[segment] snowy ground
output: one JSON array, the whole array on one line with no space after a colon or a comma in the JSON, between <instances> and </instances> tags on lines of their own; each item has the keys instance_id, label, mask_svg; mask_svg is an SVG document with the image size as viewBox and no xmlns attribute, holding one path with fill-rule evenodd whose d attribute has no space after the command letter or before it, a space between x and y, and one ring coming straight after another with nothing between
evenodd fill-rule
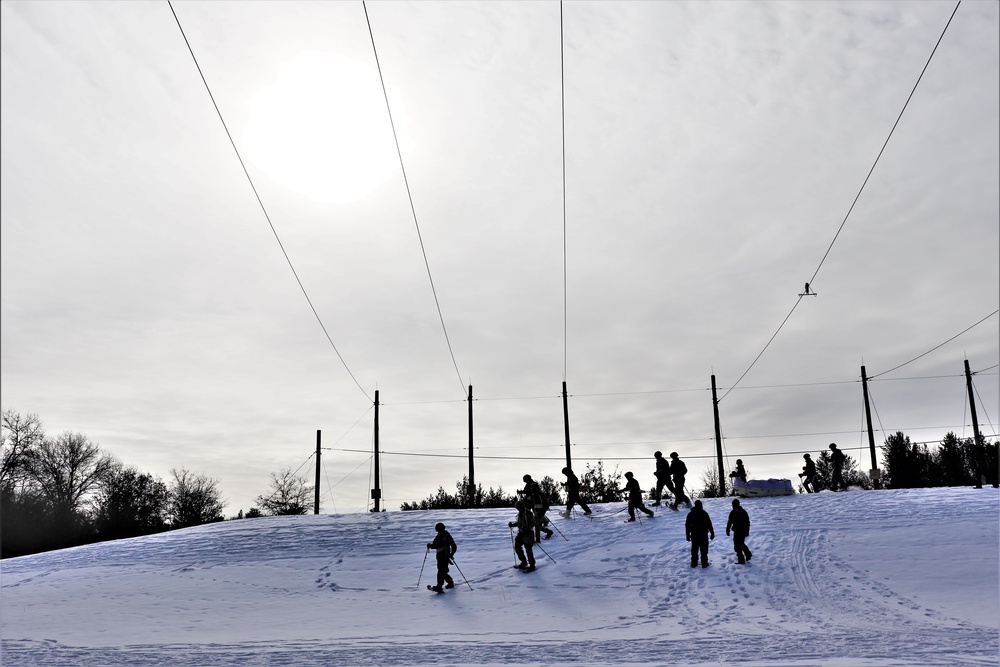
<instances>
[{"instance_id":1,"label":"snowy ground","mask_svg":"<svg viewBox=\"0 0 1000 667\"><path fill-rule=\"evenodd\" d=\"M742 501L752 518L752 563L737 566L725 528L729 499L704 501L717 529L709 569L690 569L682 512L660 511L655 518L626 525L622 504L596 506L596 518L553 519L564 535L542 543L550 558L536 550L540 568L530 575L515 570L509 528L513 510L417 512L243 520L2 561L2 664L52 666L381 665L701 665L883 667L1000 665L1000 604L997 489L956 488L803 495ZM444 521L458 543L457 562L472 588L452 568L460 587L437 596L424 588L434 578L433 554L428 558L418 587L422 561L436 521Z\"/></svg>"}]
</instances>

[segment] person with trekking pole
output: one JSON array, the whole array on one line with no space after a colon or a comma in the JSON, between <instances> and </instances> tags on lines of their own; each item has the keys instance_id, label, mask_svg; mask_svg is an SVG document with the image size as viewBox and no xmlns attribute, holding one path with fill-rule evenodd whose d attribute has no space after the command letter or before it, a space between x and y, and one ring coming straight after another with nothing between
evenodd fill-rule
<instances>
[{"instance_id":1,"label":"person with trekking pole","mask_svg":"<svg viewBox=\"0 0 1000 667\"><path fill-rule=\"evenodd\" d=\"M579 504L585 516L589 515L592 513L588 505L583 502L580 493L580 481L570 467L564 467L561 472L566 476L567 480L563 485L566 489L567 495L567 505L563 516L568 518L575 504Z\"/></svg>"},{"instance_id":2,"label":"person with trekking pole","mask_svg":"<svg viewBox=\"0 0 1000 667\"><path fill-rule=\"evenodd\" d=\"M524 489L518 492L522 497L527 508L533 512L533 520L535 535L535 543L541 542L541 533L545 532L545 539L551 538L554 531L547 527L548 520L545 515L548 509L547 502L544 498L539 485L530 475L526 474L522 477L525 484Z\"/></svg>"},{"instance_id":3,"label":"person with trekking pole","mask_svg":"<svg viewBox=\"0 0 1000 667\"><path fill-rule=\"evenodd\" d=\"M515 504L518 514L516 521L507 523L510 528L517 528L517 535L514 541L514 550L519 562L514 567L528 573L535 571L535 559L532 546L535 540L535 531L533 521L533 513L522 500L518 500Z\"/></svg>"},{"instance_id":4,"label":"person with trekking pole","mask_svg":"<svg viewBox=\"0 0 1000 667\"><path fill-rule=\"evenodd\" d=\"M670 454L671 461L670 470L674 488L675 501L670 507L674 510L678 510L678 507L682 501L691 509L691 499L684 493L685 478L687 471L686 466L675 451Z\"/></svg>"},{"instance_id":5,"label":"person with trekking pole","mask_svg":"<svg viewBox=\"0 0 1000 667\"><path fill-rule=\"evenodd\" d=\"M642 491L638 481L634 478L633 473L630 471L623 476L628 480L624 489L620 489L619 492L628 492L628 506L629 519L625 522L634 522L636 519L635 510L638 509L650 517L654 516L654 512L645 507L642 501Z\"/></svg>"},{"instance_id":6,"label":"person with trekking pole","mask_svg":"<svg viewBox=\"0 0 1000 667\"><path fill-rule=\"evenodd\" d=\"M449 573L449 564L454 562L453 558L457 550L457 546L453 538L447 530L444 524L439 522L435 526L437 534L432 542L427 544L427 550L436 550L437 570L437 586L428 586L429 589L437 593L443 593L444 588L454 588L454 581Z\"/></svg>"},{"instance_id":7,"label":"person with trekking pole","mask_svg":"<svg viewBox=\"0 0 1000 667\"><path fill-rule=\"evenodd\" d=\"M655 501L651 506L661 506L662 492L665 486L669 494L674 494L674 487L671 480L670 469L670 462L664 458L661 451L656 451L654 455L656 466L654 475L657 481L655 492Z\"/></svg>"}]
</instances>

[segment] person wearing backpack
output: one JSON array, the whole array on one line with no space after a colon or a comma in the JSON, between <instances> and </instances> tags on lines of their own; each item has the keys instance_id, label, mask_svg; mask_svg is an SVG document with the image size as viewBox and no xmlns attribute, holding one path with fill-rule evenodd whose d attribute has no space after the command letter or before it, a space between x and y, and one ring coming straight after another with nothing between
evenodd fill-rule
<instances>
[{"instance_id":1,"label":"person wearing backpack","mask_svg":"<svg viewBox=\"0 0 1000 667\"><path fill-rule=\"evenodd\" d=\"M432 542L428 544L426 548L436 550L437 574L437 585L430 589L441 594L445 588L454 588L454 582L449 573L449 564L453 562L453 558L457 550L457 545L453 538L446 529L445 524L439 522L435 526L437 534Z\"/></svg>"},{"instance_id":2,"label":"person wearing backpack","mask_svg":"<svg viewBox=\"0 0 1000 667\"><path fill-rule=\"evenodd\" d=\"M525 483L525 487L519 492L523 499L527 508L531 510L534 515L533 519L535 535L535 543L540 541L542 532L546 532L546 539L549 539L554 533L553 529L547 528L548 520L545 516L548 508L543 498L540 486L534 481L530 475L526 474L522 478Z\"/></svg>"},{"instance_id":3,"label":"person wearing backpack","mask_svg":"<svg viewBox=\"0 0 1000 667\"><path fill-rule=\"evenodd\" d=\"M732 530L734 549L738 557L737 564L744 564L752 559L752 551L745 545L745 540L750 531L750 519L748 514L745 509L741 506L738 499L733 499L732 504L733 509L730 512L726 528L726 533L728 537Z\"/></svg>"},{"instance_id":4,"label":"person wearing backpack","mask_svg":"<svg viewBox=\"0 0 1000 667\"><path fill-rule=\"evenodd\" d=\"M568 518L572 509L575 504L579 504L585 516L592 513L588 505L583 502L580 493L580 484L579 480L570 467L564 467L561 472L566 476L567 480L563 485L566 489L567 495L567 504L566 509L563 515Z\"/></svg>"},{"instance_id":5,"label":"person wearing backpack","mask_svg":"<svg viewBox=\"0 0 1000 667\"><path fill-rule=\"evenodd\" d=\"M657 482L655 493L655 501L651 506L661 506L662 491L665 486L669 494L674 494L674 487L671 480L670 469L670 462L665 459L660 451L656 451L654 454L656 464L655 475Z\"/></svg>"},{"instance_id":6,"label":"person wearing backpack","mask_svg":"<svg viewBox=\"0 0 1000 667\"><path fill-rule=\"evenodd\" d=\"M686 466L675 451L670 454L671 461L670 470L673 481L675 500L670 509L677 510L681 502L686 503L689 508L692 507L690 498L684 492L685 477L687 472Z\"/></svg>"},{"instance_id":7,"label":"person wearing backpack","mask_svg":"<svg viewBox=\"0 0 1000 667\"><path fill-rule=\"evenodd\" d=\"M709 543L709 534L714 541L714 530L710 516L702 507L702 500L694 500L694 505L687 516L685 524L687 542L691 542L691 568L697 567L700 553L701 566L706 569L709 565L708 557Z\"/></svg>"},{"instance_id":8,"label":"person wearing backpack","mask_svg":"<svg viewBox=\"0 0 1000 667\"><path fill-rule=\"evenodd\" d=\"M832 491L842 491L847 490L847 486L844 481L843 476L843 468L846 458L843 452L837 448L836 443L832 443L828 446L832 453L831 456L832 471L831 488Z\"/></svg>"},{"instance_id":9,"label":"person wearing backpack","mask_svg":"<svg viewBox=\"0 0 1000 667\"><path fill-rule=\"evenodd\" d=\"M807 453L803 455L805 462L803 470L799 475L803 487L807 493L812 493L816 492L815 485L816 469L815 464L811 459L811 455Z\"/></svg>"},{"instance_id":10,"label":"person wearing backpack","mask_svg":"<svg viewBox=\"0 0 1000 667\"><path fill-rule=\"evenodd\" d=\"M535 531L532 518L533 514L521 499L514 504L518 512L517 521L507 523L510 528L517 528L517 535L514 541L514 549L519 562L515 567L526 572L534 572L535 568L535 559L533 553L533 545L535 541Z\"/></svg>"}]
</instances>

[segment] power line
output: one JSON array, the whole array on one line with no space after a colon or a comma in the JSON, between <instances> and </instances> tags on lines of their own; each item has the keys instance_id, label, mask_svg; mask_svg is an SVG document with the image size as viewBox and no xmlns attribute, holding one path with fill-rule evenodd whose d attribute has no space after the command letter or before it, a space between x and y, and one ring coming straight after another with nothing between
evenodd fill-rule
<instances>
[{"instance_id":1,"label":"power line","mask_svg":"<svg viewBox=\"0 0 1000 667\"><path fill-rule=\"evenodd\" d=\"M426 270L440 322L447 346L450 355L464 395L468 395L466 386L462 379L448 334L439 300L434 283L415 208L408 180L388 97L385 83L380 64L366 3L362 1L377 68L386 104L388 114L402 174L417 235Z\"/></svg>"},{"instance_id":2,"label":"power line","mask_svg":"<svg viewBox=\"0 0 1000 667\"><path fill-rule=\"evenodd\" d=\"M961 3L959 0L940 35L920 74L877 156L842 222L812 276L806 283L808 294L808 287L815 284L815 279L831 251L876 167L918 86ZM720 403L737 384L747 375L767 349L796 309L804 295L799 295L798 299L781 324L754 360L733 386L719 399Z\"/></svg>"},{"instance_id":3,"label":"power line","mask_svg":"<svg viewBox=\"0 0 1000 667\"><path fill-rule=\"evenodd\" d=\"M187 47L224 129L253 192L263 213L296 281L310 308L328 341L347 372L358 387L366 397L370 398L365 390L351 371L333 341L305 288L289 256L263 203L237 147L193 50L170 0L168 0L168 5L173 15Z\"/></svg>"},{"instance_id":4,"label":"power line","mask_svg":"<svg viewBox=\"0 0 1000 667\"><path fill-rule=\"evenodd\" d=\"M1000 309L994 311L974 324L940 344L913 358L888 370L871 377L871 379L887 374L917 360L936 350L962 335L997 314Z\"/></svg>"},{"instance_id":5,"label":"power line","mask_svg":"<svg viewBox=\"0 0 1000 667\"><path fill-rule=\"evenodd\" d=\"M801 302L803 296L799 296L792 308L761 351L749 366L738 379L718 400L720 403L735 388L750 371L768 348L773 341L794 312L797 307Z\"/></svg>"}]
</instances>

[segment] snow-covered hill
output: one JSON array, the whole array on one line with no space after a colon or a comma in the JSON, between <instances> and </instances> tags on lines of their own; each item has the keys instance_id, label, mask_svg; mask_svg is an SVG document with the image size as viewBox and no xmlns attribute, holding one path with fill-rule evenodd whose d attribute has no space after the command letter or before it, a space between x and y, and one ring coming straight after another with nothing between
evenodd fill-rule
<instances>
[{"instance_id":1,"label":"snow-covered hill","mask_svg":"<svg viewBox=\"0 0 1000 667\"><path fill-rule=\"evenodd\" d=\"M253 665L611 665L898 666L999 665L998 490L959 488L816 494L742 501L752 518L752 563L737 566L725 528L730 499L704 501L716 527L709 569L691 569L683 527L685 512L660 511L655 518L626 525L623 504L596 506L594 518L552 516L561 533L542 543L536 573L515 571L509 527L513 510L444 511L252 519L2 561L2 665L172 665L176 666ZM426 590L435 570L433 554L422 562L437 521L445 522L458 543L459 587L438 596Z\"/></svg>"}]
</instances>

